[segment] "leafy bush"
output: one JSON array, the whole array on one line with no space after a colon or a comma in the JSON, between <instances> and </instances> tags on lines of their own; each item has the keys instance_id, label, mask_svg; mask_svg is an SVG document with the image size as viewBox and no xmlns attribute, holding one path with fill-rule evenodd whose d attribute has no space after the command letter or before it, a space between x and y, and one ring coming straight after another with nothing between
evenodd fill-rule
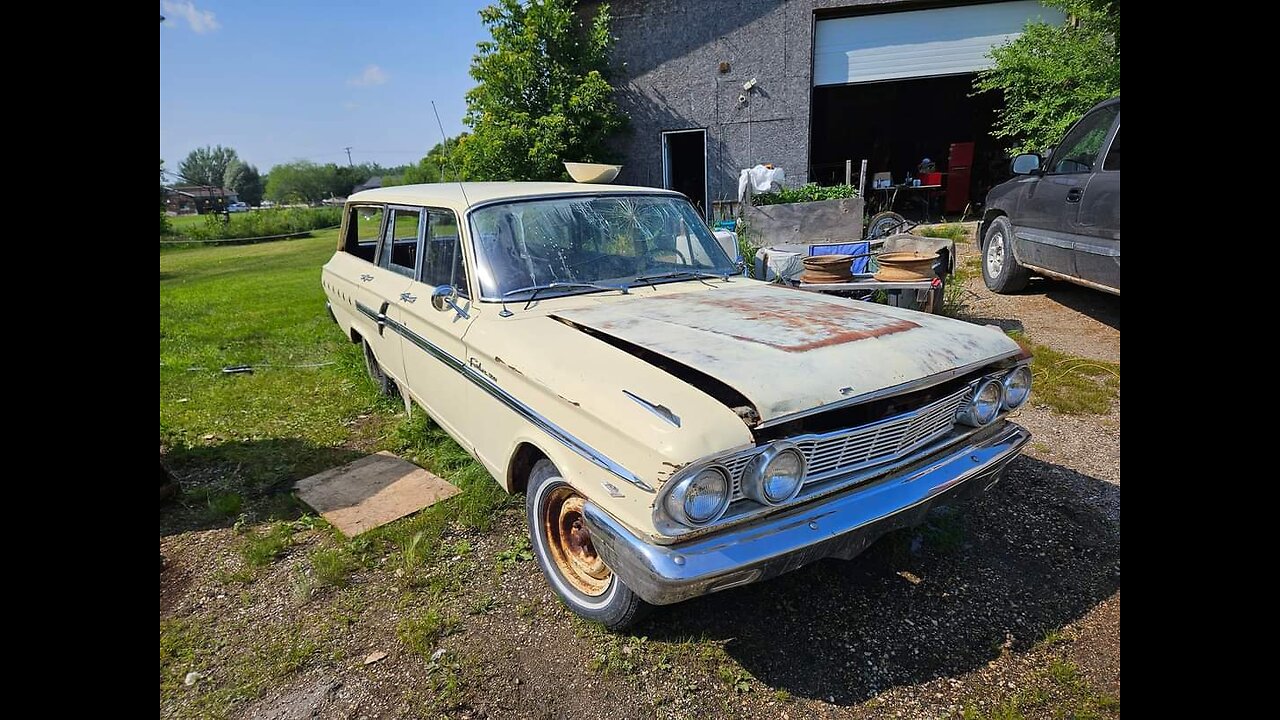
<instances>
[{"instance_id":1,"label":"leafy bush","mask_svg":"<svg viewBox=\"0 0 1280 720\"><path fill-rule=\"evenodd\" d=\"M1011 42L992 49L991 54L996 66L979 74L974 87L980 91L999 90L1005 105L998 113L994 135L1009 140L1016 152L1037 152L1059 141L1069 126L1095 104L1120 94L1120 8L1118 0L1046 0L1046 4L1063 10L1070 20L1060 26L1037 21L1028 23L1021 35Z\"/></svg>"},{"instance_id":2,"label":"leafy bush","mask_svg":"<svg viewBox=\"0 0 1280 720\"><path fill-rule=\"evenodd\" d=\"M857 189L850 185L821 186L811 183L797 188L783 188L775 193L763 193L753 195L751 199L752 205L759 206L777 204L809 202L852 198L857 196Z\"/></svg>"},{"instance_id":3,"label":"leafy bush","mask_svg":"<svg viewBox=\"0 0 1280 720\"><path fill-rule=\"evenodd\" d=\"M246 213L233 214L228 217L218 214L203 215L203 223L187 228L183 234L185 238L193 240L209 240L263 237L288 234L317 229L338 226L341 221L341 208L335 207L317 208L288 208L259 210Z\"/></svg>"}]
</instances>

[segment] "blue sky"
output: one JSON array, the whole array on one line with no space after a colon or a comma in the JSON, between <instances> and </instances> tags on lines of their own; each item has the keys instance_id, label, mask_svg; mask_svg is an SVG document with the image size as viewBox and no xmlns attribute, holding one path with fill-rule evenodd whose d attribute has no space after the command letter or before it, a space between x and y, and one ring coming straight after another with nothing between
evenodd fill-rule
<instances>
[{"instance_id":1,"label":"blue sky","mask_svg":"<svg viewBox=\"0 0 1280 720\"><path fill-rule=\"evenodd\" d=\"M226 0L162 0L160 40L160 156L173 171L190 150L210 143L234 147L243 159L266 172L272 165L300 158L320 162L346 162L345 146L352 146L352 160L390 165L416 162L441 138L430 104L435 99L446 132L451 135L463 130L464 94L473 84L467 72L476 42L488 36L477 14L484 0L377 1L360 3Z\"/></svg>"}]
</instances>

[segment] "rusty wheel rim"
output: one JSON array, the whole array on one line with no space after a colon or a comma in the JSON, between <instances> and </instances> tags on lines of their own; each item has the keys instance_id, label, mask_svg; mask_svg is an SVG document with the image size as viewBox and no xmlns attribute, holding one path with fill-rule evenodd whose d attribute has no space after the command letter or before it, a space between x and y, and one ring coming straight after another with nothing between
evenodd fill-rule
<instances>
[{"instance_id":1,"label":"rusty wheel rim","mask_svg":"<svg viewBox=\"0 0 1280 720\"><path fill-rule=\"evenodd\" d=\"M603 595L608 589L613 575L596 552L583 517L584 499L567 485L552 490L543 508L542 521L550 558L563 578L575 589L587 596L596 597Z\"/></svg>"}]
</instances>

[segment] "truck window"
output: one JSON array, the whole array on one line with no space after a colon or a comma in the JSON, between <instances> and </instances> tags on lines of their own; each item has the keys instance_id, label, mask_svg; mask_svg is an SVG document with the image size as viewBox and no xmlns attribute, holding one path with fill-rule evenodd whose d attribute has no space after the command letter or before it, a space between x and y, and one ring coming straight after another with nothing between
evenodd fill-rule
<instances>
[{"instance_id":1,"label":"truck window","mask_svg":"<svg viewBox=\"0 0 1280 720\"><path fill-rule=\"evenodd\" d=\"M1054 152L1050 165L1049 174L1068 174L1092 172L1098 155L1113 121L1119 113L1119 106L1113 105L1105 107L1085 116L1077 125L1072 128Z\"/></svg>"},{"instance_id":2,"label":"truck window","mask_svg":"<svg viewBox=\"0 0 1280 720\"><path fill-rule=\"evenodd\" d=\"M372 263L375 259L378 241L381 235L384 210L382 206L370 205L355 205L348 208L347 212L346 233L342 250Z\"/></svg>"}]
</instances>

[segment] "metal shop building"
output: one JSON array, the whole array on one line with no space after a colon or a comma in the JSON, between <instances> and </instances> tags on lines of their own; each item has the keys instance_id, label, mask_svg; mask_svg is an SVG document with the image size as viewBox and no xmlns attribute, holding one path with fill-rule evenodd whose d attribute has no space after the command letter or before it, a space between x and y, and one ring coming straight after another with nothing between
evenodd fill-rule
<instances>
[{"instance_id":1,"label":"metal shop building","mask_svg":"<svg viewBox=\"0 0 1280 720\"><path fill-rule=\"evenodd\" d=\"M788 184L844 182L846 161L852 160L855 185L861 159L869 160L868 175L889 171L896 183L928 156L946 176L946 207L980 198L1008 164L999 142L990 135L997 99L992 93L974 94L972 83L976 72L990 66L989 49L1017 36L1030 19L1063 22L1063 14L1034 0L991 2L923 2L919 0L610 0L616 42L613 53L620 104L631 116L632 132L621 140L624 167L617 182L673 188L685 193L709 212L719 202L736 200L739 170L763 162L784 168Z\"/></svg>"}]
</instances>

